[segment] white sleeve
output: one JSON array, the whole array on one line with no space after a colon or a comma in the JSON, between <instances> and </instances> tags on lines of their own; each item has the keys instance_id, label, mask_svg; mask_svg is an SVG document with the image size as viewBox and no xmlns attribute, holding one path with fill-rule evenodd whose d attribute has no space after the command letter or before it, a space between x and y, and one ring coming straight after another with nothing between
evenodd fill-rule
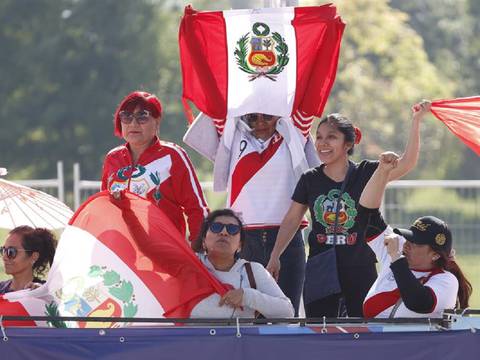
<instances>
[{"instance_id":1,"label":"white sleeve","mask_svg":"<svg viewBox=\"0 0 480 360\"><path fill-rule=\"evenodd\" d=\"M431 277L424 285L430 288L433 292L435 296L435 306L433 312L440 312L446 309L451 309L455 308L459 284L457 279L452 273L448 272L442 272L444 273L437 274Z\"/></svg>"},{"instance_id":2,"label":"white sleeve","mask_svg":"<svg viewBox=\"0 0 480 360\"><path fill-rule=\"evenodd\" d=\"M215 160L215 155L217 151L219 140L216 128L214 124L215 120L202 113L200 113L188 129L183 138L184 143L185 143L212 162Z\"/></svg>"},{"instance_id":3,"label":"white sleeve","mask_svg":"<svg viewBox=\"0 0 480 360\"><path fill-rule=\"evenodd\" d=\"M275 318L294 317L294 309L288 297L287 298L268 271L259 263L251 262L252 269L257 287L257 289L248 288L244 288L243 305L255 310L259 312L267 318Z\"/></svg>"},{"instance_id":4,"label":"white sleeve","mask_svg":"<svg viewBox=\"0 0 480 360\"><path fill-rule=\"evenodd\" d=\"M366 240L368 244L375 254L380 267L380 271L385 267L389 267L391 263L391 258L387 251L387 249L384 244L384 240L386 236L393 234L393 230L390 226L386 226L388 227L381 233L373 238ZM399 236L399 248L401 252L404 244L406 240L401 236Z\"/></svg>"}]
</instances>

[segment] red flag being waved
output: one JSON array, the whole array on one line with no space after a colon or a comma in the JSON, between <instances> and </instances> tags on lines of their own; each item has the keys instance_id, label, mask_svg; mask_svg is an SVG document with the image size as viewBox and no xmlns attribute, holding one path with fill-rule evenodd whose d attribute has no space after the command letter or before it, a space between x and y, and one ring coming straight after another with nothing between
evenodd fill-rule
<instances>
[{"instance_id":1,"label":"red flag being waved","mask_svg":"<svg viewBox=\"0 0 480 360\"><path fill-rule=\"evenodd\" d=\"M228 286L220 283L200 262L178 230L164 213L149 201L131 193L124 193L120 200L113 199L108 192L101 192L88 199L74 215L62 234L46 283L38 289L13 292L0 296L0 315L33 316L120 317L130 318L141 317L164 317L189 318L193 306L215 292L222 295L226 293ZM70 322L59 322L54 326L65 327L108 327L129 325L125 323L101 322ZM45 322L6 322L6 326L21 325L45 325Z\"/></svg>"},{"instance_id":2,"label":"red flag being waved","mask_svg":"<svg viewBox=\"0 0 480 360\"><path fill-rule=\"evenodd\" d=\"M164 317L189 317L191 310L198 302L215 292L222 295L227 292L227 287L219 282L201 263L186 241L166 215L150 202L131 193L122 193L122 200L113 200L107 192L102 192L91 198L80 208L71 220L70 225L87 231L117 256L136 276L136 280L146 286L164 310ZM149 314L153 317L163 314Z\"/></svg>"},{"instance_id":3,"label":"red flag being waved","mask_svg":"<svg viewBox=\"0 0 480 360\"><path fill-rule=\"evenodd\" d=\"M480 156L480 96L471 97L445 100L438 100L432 102L431 110L432 114L445 124L455 135L479 156Z\"/></svg>"},{"instance_id":4,"label":"red flag being waved","mask_svg":"<svg viewBox=\"0 0 480 360\"><path fill-rule=\"evenodd\" d=\"M304 117L321 115L335 78L342 35L345 25L338 15L335 6L328 4L322 6L304 7L288 7L268 9L254 9L202 12L187 7L180 26L179 41L183 81L183 94L184 106L189 99L204 113L213 119L223 119L258 112L282 116L300 114Z\"/></svg>"}]
</instances>

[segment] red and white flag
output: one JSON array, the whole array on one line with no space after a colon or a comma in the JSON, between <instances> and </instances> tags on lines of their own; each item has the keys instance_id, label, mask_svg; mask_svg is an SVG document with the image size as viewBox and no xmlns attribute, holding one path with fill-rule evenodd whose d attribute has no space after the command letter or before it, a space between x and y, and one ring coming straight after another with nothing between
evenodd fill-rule
<instances>
[{"instance_id":1,"label":"red and white flag","mask_svg":"<svg viewBox=\"0 0 480 360\"><path fill-rule=\"evenodd\" d=\"M431 113L440 120L463 142L478 155L480 156L480 96L433 101L431 107Z\"/></svg>"},{"instance_id":2,"label":"red and white flag","mask_svg":"<svg viewBox=\"0 0 480 360\"><path fill-rule=\"evenodd\" d=\"M215 292L223 295L228 290L201 263L181 234L162 211L147 200L130 193L124 193L121 200L115 200L106 192L101 192L90 198L76 213L62 234L46 284L20 298L14 293L4 295L11 299L8 305L12 308L11 301L16 300L23 306L23 314L92 317L167 317L188 318L192 309L198 302ZM75 327L102 327L120 326L124 324L87 322L70 322L64 326ZM43 300L31 306L26 301ZM4 307L0 302L0 315ZM20 307L15 305L19 312Z\"/></svg>"},{"instance_id":3,"label":"red and white flag","mask_svg":"<svg viewBox=\"0 0 480 360\"><path fill-rule=\"evenodd\" d=\"M300 7L199 12L187 6L181 23L179 38L181 62L183 78L183 93L184 105L188 108L186 100L190 100L204 113L213 119L223 119L256 112L288 117L294 114L300 114L304 116L321 115L335 78L342 35L345 26L338 15L335 6L328 4L316 7Z\"/></svg>"}]
</instances>

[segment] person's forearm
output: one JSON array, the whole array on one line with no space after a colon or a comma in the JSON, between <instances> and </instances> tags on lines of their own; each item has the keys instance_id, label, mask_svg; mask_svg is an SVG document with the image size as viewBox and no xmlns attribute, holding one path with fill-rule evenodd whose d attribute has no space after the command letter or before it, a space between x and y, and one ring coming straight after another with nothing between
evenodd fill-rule
<instances>
[{"instance_id":1,"label":"person's forearm","mask_svg":"<svg viewBox=\"0 0 480 360\"><path fill-rule=\"evenodd\" d=\"M395 180L400 178L405 175L413 169L418 161L420 145L420 117L414 114L412 119L412 123L407 144L404 152L398 162L398 166L390 173L389 177L389 181Z\"/></svg>"},{"instance_id":2,"label":"person's forearm","mask_svg":"<svg viewBox=\"0 0 480 360\"><path fill-rule=\"evenodd\" d=\"M299 228L301 221L306 210L306 205L304 211L299 211L303 205L299 204L291 205L296 209L291 208L281 223L280 227L273 250L272 249L271 257L279 257L284 251Z\"/></svg>"},{"instance_id":3,"label":"person's forearm","mask_svg":"<svg viewBox=\"0 0 480 360\"><path fill-rule=\"evenodd\" d=\"M415 278L415 277L409 268L406 258L402 257L392 263L390 267L392 271L399 290L403 301L405 305L409 310L420 313L428 313L432 311L435 303L432 291L429 287L422 285L419 280Z\"/></svg>"},{"instance_id":4,"label":"person's forearm","mask_svg":"<svg viewBox=\"0 0 480 360\"><path fill-rule=\"evenodd\" d=\"M359 202L359 204L366 208L371 209L376 209L380 207L385 189L387 184L389 180L389 173L392 171L387 171L379 167L375 171L362 192Z\"/></svg>"}]
</instances>

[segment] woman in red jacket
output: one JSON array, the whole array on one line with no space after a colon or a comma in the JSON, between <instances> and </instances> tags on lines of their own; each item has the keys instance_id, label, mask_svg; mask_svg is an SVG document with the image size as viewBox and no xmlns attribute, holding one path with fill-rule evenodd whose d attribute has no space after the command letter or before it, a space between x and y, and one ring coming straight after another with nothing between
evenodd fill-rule
<instances>
[{"instance_id":1,"label":"woman in red jacket","mask_svg":"<svg viewBox=\"0 0 480 360\"><path fill-rule=\"evenodd\" d=\"M102 190L116 191L126 189L150 200L165 212L181 233L186 234L185 216L186 216L191 240L196 238L202 223L208 212L207 205L193 166L186 152L179 146L173 143L162 141L157 136L161 122L162 110L161 103L155 95L136 90L123 99L117 108L114 117L114 134L124 139L126 143L111 150L106 156L103 167L102 182Z\"/></svg>"}]
</instances>

